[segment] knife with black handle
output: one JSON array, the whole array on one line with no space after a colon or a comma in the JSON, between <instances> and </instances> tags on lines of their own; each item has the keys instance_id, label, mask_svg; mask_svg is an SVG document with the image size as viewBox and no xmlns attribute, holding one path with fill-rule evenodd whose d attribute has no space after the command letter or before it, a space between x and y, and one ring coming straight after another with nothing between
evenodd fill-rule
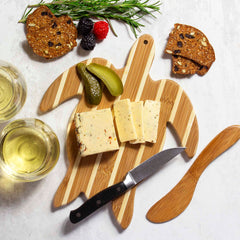
<instances>
[{"instance_id":1,"label":"knife with black handle","mask_svg":"<svg viewBox=\"0 0 240 240\"><path fill-rule=\"evenodd\" d=\"M159 168L172 159L180 153L186 149L182 147L177 148L173 148L162 151L156 154L135 168L128 172L124 180L101 191L88 200L82 205L78 208L70 212L70 220L72 223L76 223L82 220L109 202L117 198L136 185L143 180L147 178L159 170Z\"/></svg>"}]
</instances>

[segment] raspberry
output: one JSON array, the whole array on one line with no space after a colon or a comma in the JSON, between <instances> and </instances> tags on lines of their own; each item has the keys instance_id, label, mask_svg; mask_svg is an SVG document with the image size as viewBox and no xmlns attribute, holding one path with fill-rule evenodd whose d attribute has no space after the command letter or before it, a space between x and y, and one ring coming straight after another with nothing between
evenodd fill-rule
<instances>
[{"instance_id":1,"label":"raspberry","mask_svg":"<svg viewBox=\"0 0 240 240\"><path fill-rule=\"evenodd\" d=\"M95 35L93 33L89 33L88 35L83 36L80 44L81 47L86 50L93 50L96 44L96 42Z\"/></svg>"},{"instance_id":2,"label":"raspberry","mask_svg":"<svg viewBox=\"0 0 240 240\"><path fill-rule=\"evenodd\" d=\"M93 27L93 23L92 20L86 17L82 17L79 21L77 28L78 32L78 34L83 36L89 34L91 31Z\"/></svg>"},{"instance_id":3,"label":"raspberry","mask_svg":"<svg viewBox=\"0 0 240 240\"><path fill-rule=\"evenodd\" d=\"M97 39L101 40L105 39L108 33L109 29L108 23L104 21L99 21L95 23L93 28L93 32L95 35Z\"/></svg>"}]
</instances>

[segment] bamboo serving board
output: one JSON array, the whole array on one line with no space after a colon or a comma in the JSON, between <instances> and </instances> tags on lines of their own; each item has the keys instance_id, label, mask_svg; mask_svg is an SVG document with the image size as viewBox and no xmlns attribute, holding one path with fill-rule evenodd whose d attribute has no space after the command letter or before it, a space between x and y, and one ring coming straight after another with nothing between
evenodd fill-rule
<instances>
[{"instance_id":1,"label":"bamboo serving board","mask_svg":"<svg viewBox=\"0 0 240 240\"><path fill-rule=\"evenodd\" d=\"M154 57L155 52L154 39L149 35L144 35L137 39L130 51L125 67L121 69L117 69L107 60L100 58L89 59L83 62L88 63L93 62L108 66L114 70L121 77L124 87L124 93L118 98L113 98L105 91L101 102L97 109L112 107L114 101L121 99L128 98L132 101L146 100L147 99L160 101L161 103L157 143L153 144L138 144L134 145L127 143L121 144L118 151L104 153L81 158L78 151L78 146L75 135L75 128L73 120L74 114L78 112L90 111L96 107L87 105L84 95L83 85L78 76L76 70L76 65L65 71L54 81L45 94L40 105L40 111L45 112L50 111L58 106L65 101L76 96L81 96L79 103L73 112L68 125L67 132L66 148L69 164L67 172L54 197L54 207L59 207L68 204L77 198L82 191L88 199L101 190L123 179L126 173L131 169L163 149L165 139L166 127L168 122L172 125L177 135L182 146L186 147L186 152L189 158L193 157L196 151L198 142L198 125L196 116L190 101L183 89L175 82L171 80L165 80L153 81L149 75L149 71ZM131 221L133 210L135 192L136 188L134 188L112 203L112 208L114 216L123 229L127 228Z\"/></svg>"}]
</instances>

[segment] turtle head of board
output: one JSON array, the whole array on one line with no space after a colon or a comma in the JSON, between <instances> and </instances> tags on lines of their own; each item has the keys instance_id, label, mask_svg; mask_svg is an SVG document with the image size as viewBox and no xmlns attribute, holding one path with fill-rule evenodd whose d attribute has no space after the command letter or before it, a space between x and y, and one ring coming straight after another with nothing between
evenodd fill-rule
<instances>
[{"instance_id":1,"label":"turtle head of board","mask_svg":"<svg viewBox=\"0 0 240 240\"><path fill-rule=\"evenodd\" d=\"M108 60L100 58L95 58L82 61L88 64L93 62L105 65L111 68L118 74L122 81L124 86L124 91L120 99L128 98L132 101L145 100L156 100L161 102L157 143L151 144L141 144L132 145L128 143L121 145L118 151L89 156L81 158L78 152L78 146L75 135L75 129L73 117L76 112L90 111L92 107L87 104L84 96L83 85L77 74L75 65L61 74L52 84L48 89L45 94L40 105L40 111L44 113L50 111L69 99L78 96L82 96L70 119L67 130L67 138L66 147L69 164L67 172L54 197L54 207L59 207L68 204L77 198L81 192L85 193L86 197L89 198L101 190L123 179L126 173L135 166L161 150L164 145L167 123L171 124L178 139L182 146L186 147L186 153L189 158L193 157L196 152L199 136L197 119L190 100L179 84L171 80L162 79L164 80L153 81L149 74L155 52L155 47L153 38L149 35L143 35L135 41L129 53L125 66L121 69L116 69ZM135 192L136 188L133 188L130 192L113 201L112 206L113 213L117 221L123 229L127 228L131 221L133 210ZM110 97L106 91L97 109L110 108L117 98Z\"/></svg>"}]
</instances>

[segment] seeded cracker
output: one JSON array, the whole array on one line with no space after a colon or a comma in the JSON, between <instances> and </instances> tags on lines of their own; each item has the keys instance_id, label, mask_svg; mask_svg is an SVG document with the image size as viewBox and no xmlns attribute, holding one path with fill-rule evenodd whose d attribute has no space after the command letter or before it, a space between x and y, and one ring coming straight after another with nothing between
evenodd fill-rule
<instances>
[{"instance_id":1,"label":"seeded cracker","mask_svg":"<svg viewBox=\"0 0 240 240\"><path fill-rule=\"evenodd\" d=\"M27 30L27 38L29 45L33 48L34 53L45 58L50 59L62 56L70 51L77 45L76 41L77 35L77 30L75 26L70 17L66 15L58 17L54 16L48 7L42 6L38 8L32 13L28 16L26 24Z\"/></svg>"},{"instance_id":2,"label":"seeded cracker","mask_svg":"<svg viewBox=\"0 0 240 240\"><path fill-rule=\"evenodd\" d=\"M189 60L191 60L198 64L202 66L206 66L205 70L200 69L201 71L201 75L210 68L212 64L215 60L215 54L213 48L209 42L206 36L199 30L191 26L180 24L174 24L174 28L170 34L165 51L166 53L183 57Z\"/></svg>"}]
</instances>

